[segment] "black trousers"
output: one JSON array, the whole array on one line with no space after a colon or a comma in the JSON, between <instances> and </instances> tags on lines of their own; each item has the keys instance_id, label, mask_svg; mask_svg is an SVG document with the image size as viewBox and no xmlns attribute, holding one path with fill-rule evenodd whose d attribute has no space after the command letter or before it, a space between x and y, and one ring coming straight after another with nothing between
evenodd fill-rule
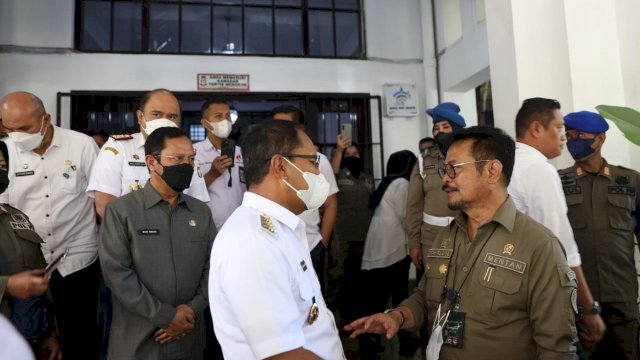
<instances>
[{"instance_id":1,"label":"black trousers","mask_svg":"<svg viewBox=\"0 0 640 360\"><path fill-rule=\"evenodd\" d=\"M53 300L63 354L65 360L83 359L98 359L97 313L98 307L98 293L100 274L99 262L97 260L88 267L64 277L56 270L52 275L50 281L50 287Z\"/></svg>"}]
</instances>

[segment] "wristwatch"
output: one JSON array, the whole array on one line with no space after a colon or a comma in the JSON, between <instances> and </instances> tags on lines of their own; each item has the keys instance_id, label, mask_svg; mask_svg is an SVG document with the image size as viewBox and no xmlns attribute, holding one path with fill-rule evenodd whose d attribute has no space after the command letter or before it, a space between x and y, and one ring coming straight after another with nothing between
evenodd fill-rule
<instances>
[{"instance_id":1,"label":"wristwatch","mask_svg":"<svg viewBox=\"0 0 640 360\"><path fill-rule=\"evenodd\" d=\"M400 313L401 318L399 328L403 328L402 327L405 321L405 317L403 312L400 310L396 308L391 308L393 309L388 309L384 311L384 314L387 314L396 311Z\"/></svg>"},{"instance_id":2,"label":"wristwatch","mask_svg":"<svg viewBox=\"0 0 640 360\"><path fill-rule=\"evenodd\" d=\"M590 309L581 308L579 309L579 313L582 315L593 315L600 314L602 310L602 308L599 302L598 301L594 301L593 307Z\"/></svg>"}]
</instances>

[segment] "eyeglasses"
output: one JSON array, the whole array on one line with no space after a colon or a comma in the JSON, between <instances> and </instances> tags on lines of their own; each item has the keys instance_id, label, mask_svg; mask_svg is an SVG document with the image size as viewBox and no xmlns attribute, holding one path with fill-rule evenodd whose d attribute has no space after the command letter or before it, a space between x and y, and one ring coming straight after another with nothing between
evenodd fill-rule
<instances>
[{"instance_id":1,"label":"eyeglasses","mask_svg":"<svg viewBox=\"0 0 640 360\"><path fill-rule=\"evenodd\" d=\"M471 164L475 163L493 161L490 159L486 159L488 160L481 160L466 162L455 164L445 164L442 167L438 168L438 173L441 178L444 178L445 173L450 179L454 179L456 175L456 168L467 164Z\"/></svg>"},{"instance_id":2,"label":"eyeglasses","mask_svg":"<svg viewBox=\"0 0 640 360\"><path fill-rule=\"evenodd\" d=\"M191 166L195 166L195 156L173 155L153 155L159 162L161 158L165 158L170 159L173 163L178 164L187 163L191 165Z\"/></svg>"},{"instance_id":3,"label":"eyeglasses","mask_svg":"<svg viewBox=\"0 0 640 360\"><path fill-rule=\"evenodd\" d=\"M295 157L308 159L313 160L313 165L316 169L319 168L320 162L320 156L319 154L313 155L293 154L279 154L285 157L291 158L295 158Z\"/></svg>"}]
</instances>

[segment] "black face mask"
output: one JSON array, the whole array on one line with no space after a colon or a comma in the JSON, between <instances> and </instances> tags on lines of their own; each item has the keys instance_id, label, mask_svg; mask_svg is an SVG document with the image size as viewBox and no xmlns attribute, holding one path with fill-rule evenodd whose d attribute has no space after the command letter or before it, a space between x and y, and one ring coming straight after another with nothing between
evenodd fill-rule
<instances>
[{"instance_id":1,"label":"black face mask","mask_svg":"<svg viewBox=\"0 0 640 360\"><path fill-rule=\"evenodd\" d=\"M160 163L164 170L163 174L159 176L164 180L167 185L177 192L181 192L189 187L193 175L194 169L190 164L179 164L171 166L164 166Z\"/></svg>"},{"instance_id":2,"label":"black face mask","mask_svg":"<svg viewBox=\"0 0 640 360\"><path fill-rule=\"evenodd\" d=\"M354 177L358 178L361 172L361 162L359 158L353 157L345 157L342 159L341 166L343 168L347 167L346 168L352 173Z\"/></svg>"},{"instance_id":3,"label":"black face mask","mask_svg":"<svg viewBox=\"0 0 640 360\"><path fill-rule=\"evenodd\" d=\"M440 150L443 155L446 156L446 153L453 140L453 133L447 133L441 132L434 136L434 139Z\"/></svg>"}]
</instances>

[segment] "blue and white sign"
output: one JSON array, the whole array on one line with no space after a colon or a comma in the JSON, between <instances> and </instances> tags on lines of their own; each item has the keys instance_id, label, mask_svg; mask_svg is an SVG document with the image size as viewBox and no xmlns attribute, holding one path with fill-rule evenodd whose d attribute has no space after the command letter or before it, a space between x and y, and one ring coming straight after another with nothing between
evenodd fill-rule
<instances>
[{"instance_id":1,"label":"blue and white sign","mask_svg":"<svg viewBox=\"0 0 640 360\"><path fill-rule=\"evenodd\" d=\"M417 99L416 84L384 84L384 97L386 113L386 116L391 117L404 117L417 116L418 112L417 105Z\"/></svg>"}]
</instances>

